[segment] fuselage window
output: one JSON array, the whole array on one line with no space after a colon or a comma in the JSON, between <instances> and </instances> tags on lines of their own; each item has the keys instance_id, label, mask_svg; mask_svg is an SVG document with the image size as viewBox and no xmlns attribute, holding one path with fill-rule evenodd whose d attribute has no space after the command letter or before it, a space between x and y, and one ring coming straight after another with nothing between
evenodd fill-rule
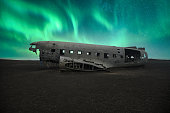
<instances>
[{"instance_id":1,"label":"fuselage window","mask_svg":"<svg viewBox=\"0 0 170 113\"><path fill-rule=\"evenodd\" d=\"M80 55L82 54L82 51L78 51L77 54Z\"/></svg>"},{"instance_id":2,"label":"fuselage window","mask_svg":"<svg viewBox=\"0 0 170 113\"><path fill-rule=\"evenodd\" d=\"M121 58L123 58L123 55L120 55Z\"/></svg>"},{"instance_id":3,"label":"fuselage window","mask_svg":"<svg viewBox=\"0 0 170 113\"><path fill-rule=\"evenodd\" d=\"M43 49L42 52L43 55L45 53Z\"/></svg>"},{"instance_id":4,"label":"fuselage window","mask_svg":"<svg viewBox=\"0 0 170 113\"><path fill-rule=\"evenodd\" d=\"M116 58L116 54L113 54L113 58Z\"/></svg>"},{"instance_id":5,"label":"fuselage window","mask_svg":"<svg viewBox=\"0 0 170 113\"><path fill-rule=\"evenodd\" d=\"M36 48L36 45L31 45L32 48Z\"/></svg>"},{"instance_id":6,"label":"fuselage window","mask_svg":"<svg viewBox=\"0 0 170 113\"><path fill-rule=\"evenodd\" d=\"M99 57L100 55L100 53L96 53L96 56Z\"/></svg>"},{"instance_id":7,"label":"fuselage window","mask_svg":"<svg viewBox=\"0 0 170 113\"><path fill-rule=\"evenodd\" d=\"M65 50L64 49L60 49L60 55L64 55L65 54Z\"/></svg>"},{"instance_id":8,"label":"fuselage window","mask_svg":"<svg viewBox=\"0 0 170 113\"><path fill-rule=\"evenodd\" d=\"M91 55L91 52L87 52L87 55Z\"/></svg>"},{"instance_id":9,"label":"fuselage window","mask_svg":"<svg viewBox=\"0 0 170 113\"><path fill-rule=\"evenodd\" d=\"M55 49L51 49L51 52L55 52Z\"/></svg>"},{"instance_id":10,"label":"fuselage window","mask_svg":"<svg viewBox=\"0 0 170 113\"><path fill-rule=\"evenodd\" d=\"M75 52L72 50L70 50L69 53L72 54Z\"/></svg>"},{"instance_id":11,"label":"fuselage window","mask_svg":"<svg viewBox=\"0 0 170 113\"><path fill-rule=\"evenodd\" d=\"M108 53L104 53L104 58L109 58L109 54Z\"/></svg>"}]
</instances>

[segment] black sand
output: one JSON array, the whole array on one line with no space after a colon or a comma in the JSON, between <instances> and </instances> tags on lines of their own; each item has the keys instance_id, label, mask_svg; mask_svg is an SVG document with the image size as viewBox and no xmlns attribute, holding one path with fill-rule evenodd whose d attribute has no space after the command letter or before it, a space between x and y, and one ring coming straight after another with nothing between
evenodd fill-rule
<instances>
[{"instance_id":1,"label":"black sand","mask_svg":"<svg viewBox=\"0 0 170 113\"><path fill-rule=\"evenodd\" d=\"M48 69L44 70L40 69L39 61L26 61L0 60L0 112L3 113L70 113L99 113L128 112L146 112L150 113L163 112L170 112L170 61L153 60L149 60L149 63L143 67L127 68L115 69L111 72L63 72L61 73L56 70L52 69Z\"/></svg>"}]
</instances>

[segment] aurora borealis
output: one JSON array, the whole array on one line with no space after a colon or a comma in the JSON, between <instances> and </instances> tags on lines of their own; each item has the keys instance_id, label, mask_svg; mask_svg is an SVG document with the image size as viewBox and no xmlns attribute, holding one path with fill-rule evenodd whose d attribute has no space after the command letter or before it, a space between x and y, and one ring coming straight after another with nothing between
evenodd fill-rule
<instances>
[{"instance_id":1,"label":"aurora borealis","mask_svg":"<svg viewBox=\"0 0 170 113\"><path fill-rule=\"evenodd\" d=\"M60 41L75 42L93 44L97 44L119 46L125 47L130 46L145 47L149 55L149 58L164 59L170 59L170 0L50 0L0 0L0 58L21 59L37 59L38 57L33 53L28 50L30 42L41 41Z\"/></svg>"}]
</instances>

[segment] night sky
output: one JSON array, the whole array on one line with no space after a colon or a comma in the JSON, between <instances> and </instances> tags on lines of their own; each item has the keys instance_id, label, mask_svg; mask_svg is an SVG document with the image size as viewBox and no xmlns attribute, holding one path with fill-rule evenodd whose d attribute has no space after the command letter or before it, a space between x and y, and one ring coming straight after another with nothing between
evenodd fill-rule
<instances>
[{"instance_id":1,"label":"night sky","mask_svg":"<svg viewBox=\"0 0 170 113\"><path fill-rule=\"evenodd\" d=\"M118 46L126 47L129 46L145 47L147 52L148 52L149 58L164 59L170 59L170 0L50 0L0 0L0 58L21 59L36 59L39 57L36 54L28 50L30 42L41 41L62 41L82 43L95 44Z\"/></svg>"}]
</instances>

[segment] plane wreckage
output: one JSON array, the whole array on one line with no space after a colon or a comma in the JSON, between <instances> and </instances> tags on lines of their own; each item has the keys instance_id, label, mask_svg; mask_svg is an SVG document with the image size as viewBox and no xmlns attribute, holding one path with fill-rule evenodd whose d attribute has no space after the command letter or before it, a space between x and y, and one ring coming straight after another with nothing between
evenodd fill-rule
<instances>
[{"instance_id":1,"label":"plane wreckage","mask_svg":"<svg viewBox=\"0 0 170 113\"><path fill-rule=\"evenodd\" d=\"M113 46L97 45L91 44L75 43L69 42L49 41L40 41L38 42L34 42L30 44L32 46L28 49L33 52L37 53L37 49L39 49L40 53L39 55L41 64L49 66L51 64L55 65L55 66L59 67L60 70L72 70L87 71L106 70L110 68L119 67L139 66L143 65L147 63L148 57L147 53L144 48L130 47L119 47Z\"/></svg>"}]
</instances>

